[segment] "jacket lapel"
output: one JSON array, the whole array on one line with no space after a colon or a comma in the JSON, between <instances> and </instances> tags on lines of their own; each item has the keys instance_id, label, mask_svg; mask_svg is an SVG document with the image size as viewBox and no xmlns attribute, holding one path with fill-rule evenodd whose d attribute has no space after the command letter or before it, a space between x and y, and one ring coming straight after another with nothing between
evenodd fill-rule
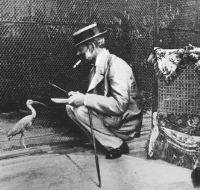
<instances>
[{"instance_id":1,"label":"jacket lapel","mask_svg":"<svg viewBox=\"0 0 200 190\"><path fill-rule=\"evenodd\" d=\"M99 83L103 80L104 76L104 72L103 72L102 68L96 67L96 73L94 70L94 68L92 72L94 73L95 72L95 73L93 77L91 80L89 87L87 92L88 92L94 89L97 85ZM91 77L93 75L92 73Z\"/></svg>"},{"instance_id":2,"label":"jacket lapel","mask_svg":"<svg viewBox=\"0 0 200 190\"><path fill-rule=\"evenodd\" d=\"M96 66L96 73L94 69L90 72L92 72L91 75L91 76L94 75L92 79L90 77L90 83L89 87L87 91L88 92L92 90L104 79L105 71L107 67L107 64L109 56L107 55L109 55L109 51L108 50L104 50L106 51L102 53L106 54L105 55L101 61L99 65Z\"/></svg>"}]
</instances>

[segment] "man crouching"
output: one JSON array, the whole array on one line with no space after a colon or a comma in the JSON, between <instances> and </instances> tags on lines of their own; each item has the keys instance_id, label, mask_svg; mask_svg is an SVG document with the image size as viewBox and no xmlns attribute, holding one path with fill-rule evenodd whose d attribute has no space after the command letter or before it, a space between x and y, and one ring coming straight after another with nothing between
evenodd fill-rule
<instances>
[{"instance_id":1,"label":"man crouching","mask_svg":"<svg viewBox=\"0 0 200 190\"><path fill-rule=\"evenodd\" d=\"M98 142L105 147L107 151L106 156L107 159L113 159L118 158L123 154L129 153L129 147L125 141L140 136L143 114L142 115L141 97L139 94L138 88L131 68L124 60L110 53L105 47L105 40L103 36L104 32L100 32L96 23L83 28L73 34L77 55L81 57L90 63L93 62L93 67L90 72L89 77L89 86L86 94L71 92L69 93L70 97L66 101L67 105L66 106L67 112L69 116L88 136L91 140L91 130L88 112L88 108L92 110L92 117L95 137Z\"/></svg>"}]
</instances>

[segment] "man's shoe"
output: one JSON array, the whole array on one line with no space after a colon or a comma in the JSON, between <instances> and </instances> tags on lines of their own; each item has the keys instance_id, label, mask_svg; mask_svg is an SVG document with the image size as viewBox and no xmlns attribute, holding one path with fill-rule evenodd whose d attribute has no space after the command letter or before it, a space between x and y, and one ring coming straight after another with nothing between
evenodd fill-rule
<instances>
[{"instance_id":1,"label":"man's shoe","mask_svg":"<svg viewBox=\"0 0 200 190\"><path fill-rule=\"evenodd\" d=\"M106 159L113 159L121 157L122 154L128 154L129 152L129 148L126 142L124 141L120 147L115 149L114 148L108 151L108 153L106 155Z\"/></svg>"}]
</instances>

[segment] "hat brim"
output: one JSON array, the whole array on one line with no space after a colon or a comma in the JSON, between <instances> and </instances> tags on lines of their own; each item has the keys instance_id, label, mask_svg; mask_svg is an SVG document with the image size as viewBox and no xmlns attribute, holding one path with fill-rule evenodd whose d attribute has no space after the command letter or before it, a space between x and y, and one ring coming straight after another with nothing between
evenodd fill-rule
<instances>
[{"instance_id":1,"label":"hat brim","mask_svg":"<svg viewBox=\"0 0 200 190\"><path fill-rule=\"evenodd\" d=\"M103 31L105 32L102 32L93 36L82 41L76 44L75 43L75 47L79 46L79 45L83 44L83 43L95 38L100 36L106 33L108 31Z\"/></svg>"}]
</instances>

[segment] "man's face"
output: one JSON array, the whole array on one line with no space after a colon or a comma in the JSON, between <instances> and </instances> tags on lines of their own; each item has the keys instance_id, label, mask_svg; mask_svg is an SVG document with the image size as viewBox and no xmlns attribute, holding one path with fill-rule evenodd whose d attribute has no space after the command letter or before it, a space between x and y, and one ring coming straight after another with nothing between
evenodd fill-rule
<instances>
[{"instance_id":1,"label":"man's face","mask_svg":"<svg viewBox=\"0 0 200 190\"><path fill-rule=\"evenodd\" d=\"M77 47L77 56L81 57L80 58L80 59L84 59L90 61L94 59L94 53L93 49L91 45L87 46L85 45L81 45Z\"/></svg>"}]
</instances>

